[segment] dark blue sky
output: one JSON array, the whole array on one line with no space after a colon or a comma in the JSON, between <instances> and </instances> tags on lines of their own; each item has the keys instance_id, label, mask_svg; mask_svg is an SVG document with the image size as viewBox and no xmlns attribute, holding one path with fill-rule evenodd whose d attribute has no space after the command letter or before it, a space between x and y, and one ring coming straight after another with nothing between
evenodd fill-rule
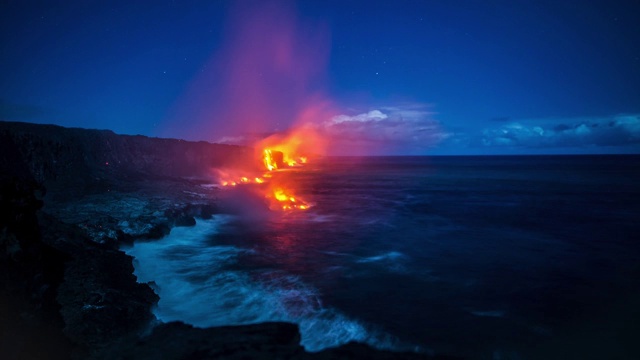
<instances>
[{"instance_id":1,"label":"dark blue sky","mask_svg":"<svg viewBox=\"0 0 640 360\"><path fill-rule=\"evenodd\" d=\"M4 1L0 7L0 119L92 128L108 128L120 133L216 141L244 135L241 130L254 133L282 130L299 121L297 114L315 101L331 102L332 113L322 126L331 137L343 137L346 144L357 136L378 154L640 153L640 6L638 1L315 1L275 3L218 1ZM255 113L254 122L237 120L249 111ZM287 59L282 63L280 48L285 43ZM285 63L289 70L272 69Z\"/></svg>"}]
</instances>

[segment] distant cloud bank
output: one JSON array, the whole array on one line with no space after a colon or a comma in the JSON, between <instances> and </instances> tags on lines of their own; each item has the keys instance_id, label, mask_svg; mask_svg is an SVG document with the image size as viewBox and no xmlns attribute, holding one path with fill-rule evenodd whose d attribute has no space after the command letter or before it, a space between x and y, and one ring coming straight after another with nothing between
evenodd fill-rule
<instances>
[{"instance_id":1,"label":"distant cloud bank","mask_svg":"<svg viewBox=\"0 0 640 360\"><path fill-rule=\"evenodd\" d=\"M487 123L489 127L474 132L467 129L456 131L449 131L446 126L435 120L432 112L424 105L407 105L403 106L383 107L353 115L337 115L321 124L321 130L337 142L343 144L341 151L347 150L350 145L366 150L368 154L379 152L414 154L425 153L476 154L503 153L578 153L623 152L640 153L640 114L628 114L599 117L524 119L501 118Z\"/></svg>"},{"instance_id":2,"label":"distant cloud bank","mask_svg":"<svg viewBox=\"0 0 640 360\"><path fill-rule=\"evenodd\" d=\"M485 129L479 139L479 145L488 147L499 146L538 148L571 147L640 145L640 115L620 115L599 118L554 120L532 120L514 121L496 128Z\"/></svg>"},{"instance_id":3,"label":"distant cloud bank","mask_svg":"<svg viewBox=\"0 0 640 360\"><path fill-rule=\"evenodd\" d=\"M363 113L352 115L343 114L335 116L321 124L320 130L331 138L333 142L338 143L341 150L348 153L349 147L362 150L366 153L382 153L386 151L395 152L403 150L409 152L423 150L432 146L449 136L433 118L428 106L420 104L381 107Z\"/></svg>"},{"instance_id":4,"label":"distant cloud bank","mask_svg":"<svg viewBox=\"0 0 640 360\"><path fill-rule=\"evenodd\" d=\"M489 119L484 123L486 127L478 127L472 128L465 126L453 128L429 154L459 155L476 154L587 154L610 153L633 153L640 154L640 114L619 114L610 116L592 117L545 118L516 119L508 117ZM442 128L447 129L446 123Z\"/></svg>"}]
</instances>

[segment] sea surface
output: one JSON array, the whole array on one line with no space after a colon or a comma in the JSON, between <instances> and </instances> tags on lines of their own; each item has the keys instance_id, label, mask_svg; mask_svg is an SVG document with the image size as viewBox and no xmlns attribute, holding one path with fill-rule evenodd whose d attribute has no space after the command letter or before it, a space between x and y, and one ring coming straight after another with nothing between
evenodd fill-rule
<instances>
[{"instance_id":1,"label":"sea surface","mask_svg":"<svg viewBox=\"0 0 640 360\"><path fill-rule=\"evenodd\" d=\"M139 282L153 281L160 298L155 314L162 321L180 320L200 327L270 321L290 321L300 325L303 346L310 352L356 340L381 348L460 356L469 359L539 359L640 358L635 340L640 339L640 156L481 156L477 157L337 157L273 175L295 184L296 194L315 206L306 211L276 213L260 210L261 200L250 187L231 190L220 202L230 210L190 227L175 228L163 240L136 244L125 251L135 257L134 263Z\"/></svg>"}]
</instances>

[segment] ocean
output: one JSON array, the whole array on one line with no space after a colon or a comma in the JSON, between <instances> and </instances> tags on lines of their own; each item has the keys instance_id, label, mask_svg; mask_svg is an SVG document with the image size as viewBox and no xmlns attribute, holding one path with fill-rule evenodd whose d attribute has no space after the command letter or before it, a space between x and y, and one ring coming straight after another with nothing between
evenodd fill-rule
<instances>
[{"instance_id":1,"label":"ocean","mask_svg":"<svg viewBox=\"0 0 640 360\"><path fill-rule=\"evenodd\" d=\"M221 202L222 212L209 220L198 220L195 227L178 227L160 241L136 243L125 251L132 256L139 282L152 282L161 299L154 313L162 321L180 320L200 327L272 321L290 321L300 325L303 346L311 352L355 340L380 348L450 355L471 359L636 358L640 352L633 344L640 334L640 156L481 156L473 157L334 157L278 173L296 186L296 193L314 206L306 211L264 213L248 185L227 191Z\"/></svg>"}]
</instances>

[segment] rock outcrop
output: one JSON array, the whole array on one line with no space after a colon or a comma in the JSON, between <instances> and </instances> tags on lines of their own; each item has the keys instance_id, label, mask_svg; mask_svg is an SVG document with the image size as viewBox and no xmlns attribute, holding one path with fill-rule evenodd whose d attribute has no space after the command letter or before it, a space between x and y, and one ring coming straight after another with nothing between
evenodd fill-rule
<instances>
[{"instance_id":1,"label":"rock outcrop","mask_svg":"<svg viewBox=\"0 0 640 360\"><path fill-rule=\"evenodd\" d=\"M0 122L0 151L3 155L0 165L1 172L15 174L21 177L29 177L46 187L64 200L70 197L78 196L110 190L125 189L142 182L152 182L160 178L205 177L210 174L211 169L229 166L256 166L253 149L245 147L186 141L174 139L151 138L143 136L118 135L109 130L92 130L45 125L11 122Z\"/></svg>"}]
</instances>

